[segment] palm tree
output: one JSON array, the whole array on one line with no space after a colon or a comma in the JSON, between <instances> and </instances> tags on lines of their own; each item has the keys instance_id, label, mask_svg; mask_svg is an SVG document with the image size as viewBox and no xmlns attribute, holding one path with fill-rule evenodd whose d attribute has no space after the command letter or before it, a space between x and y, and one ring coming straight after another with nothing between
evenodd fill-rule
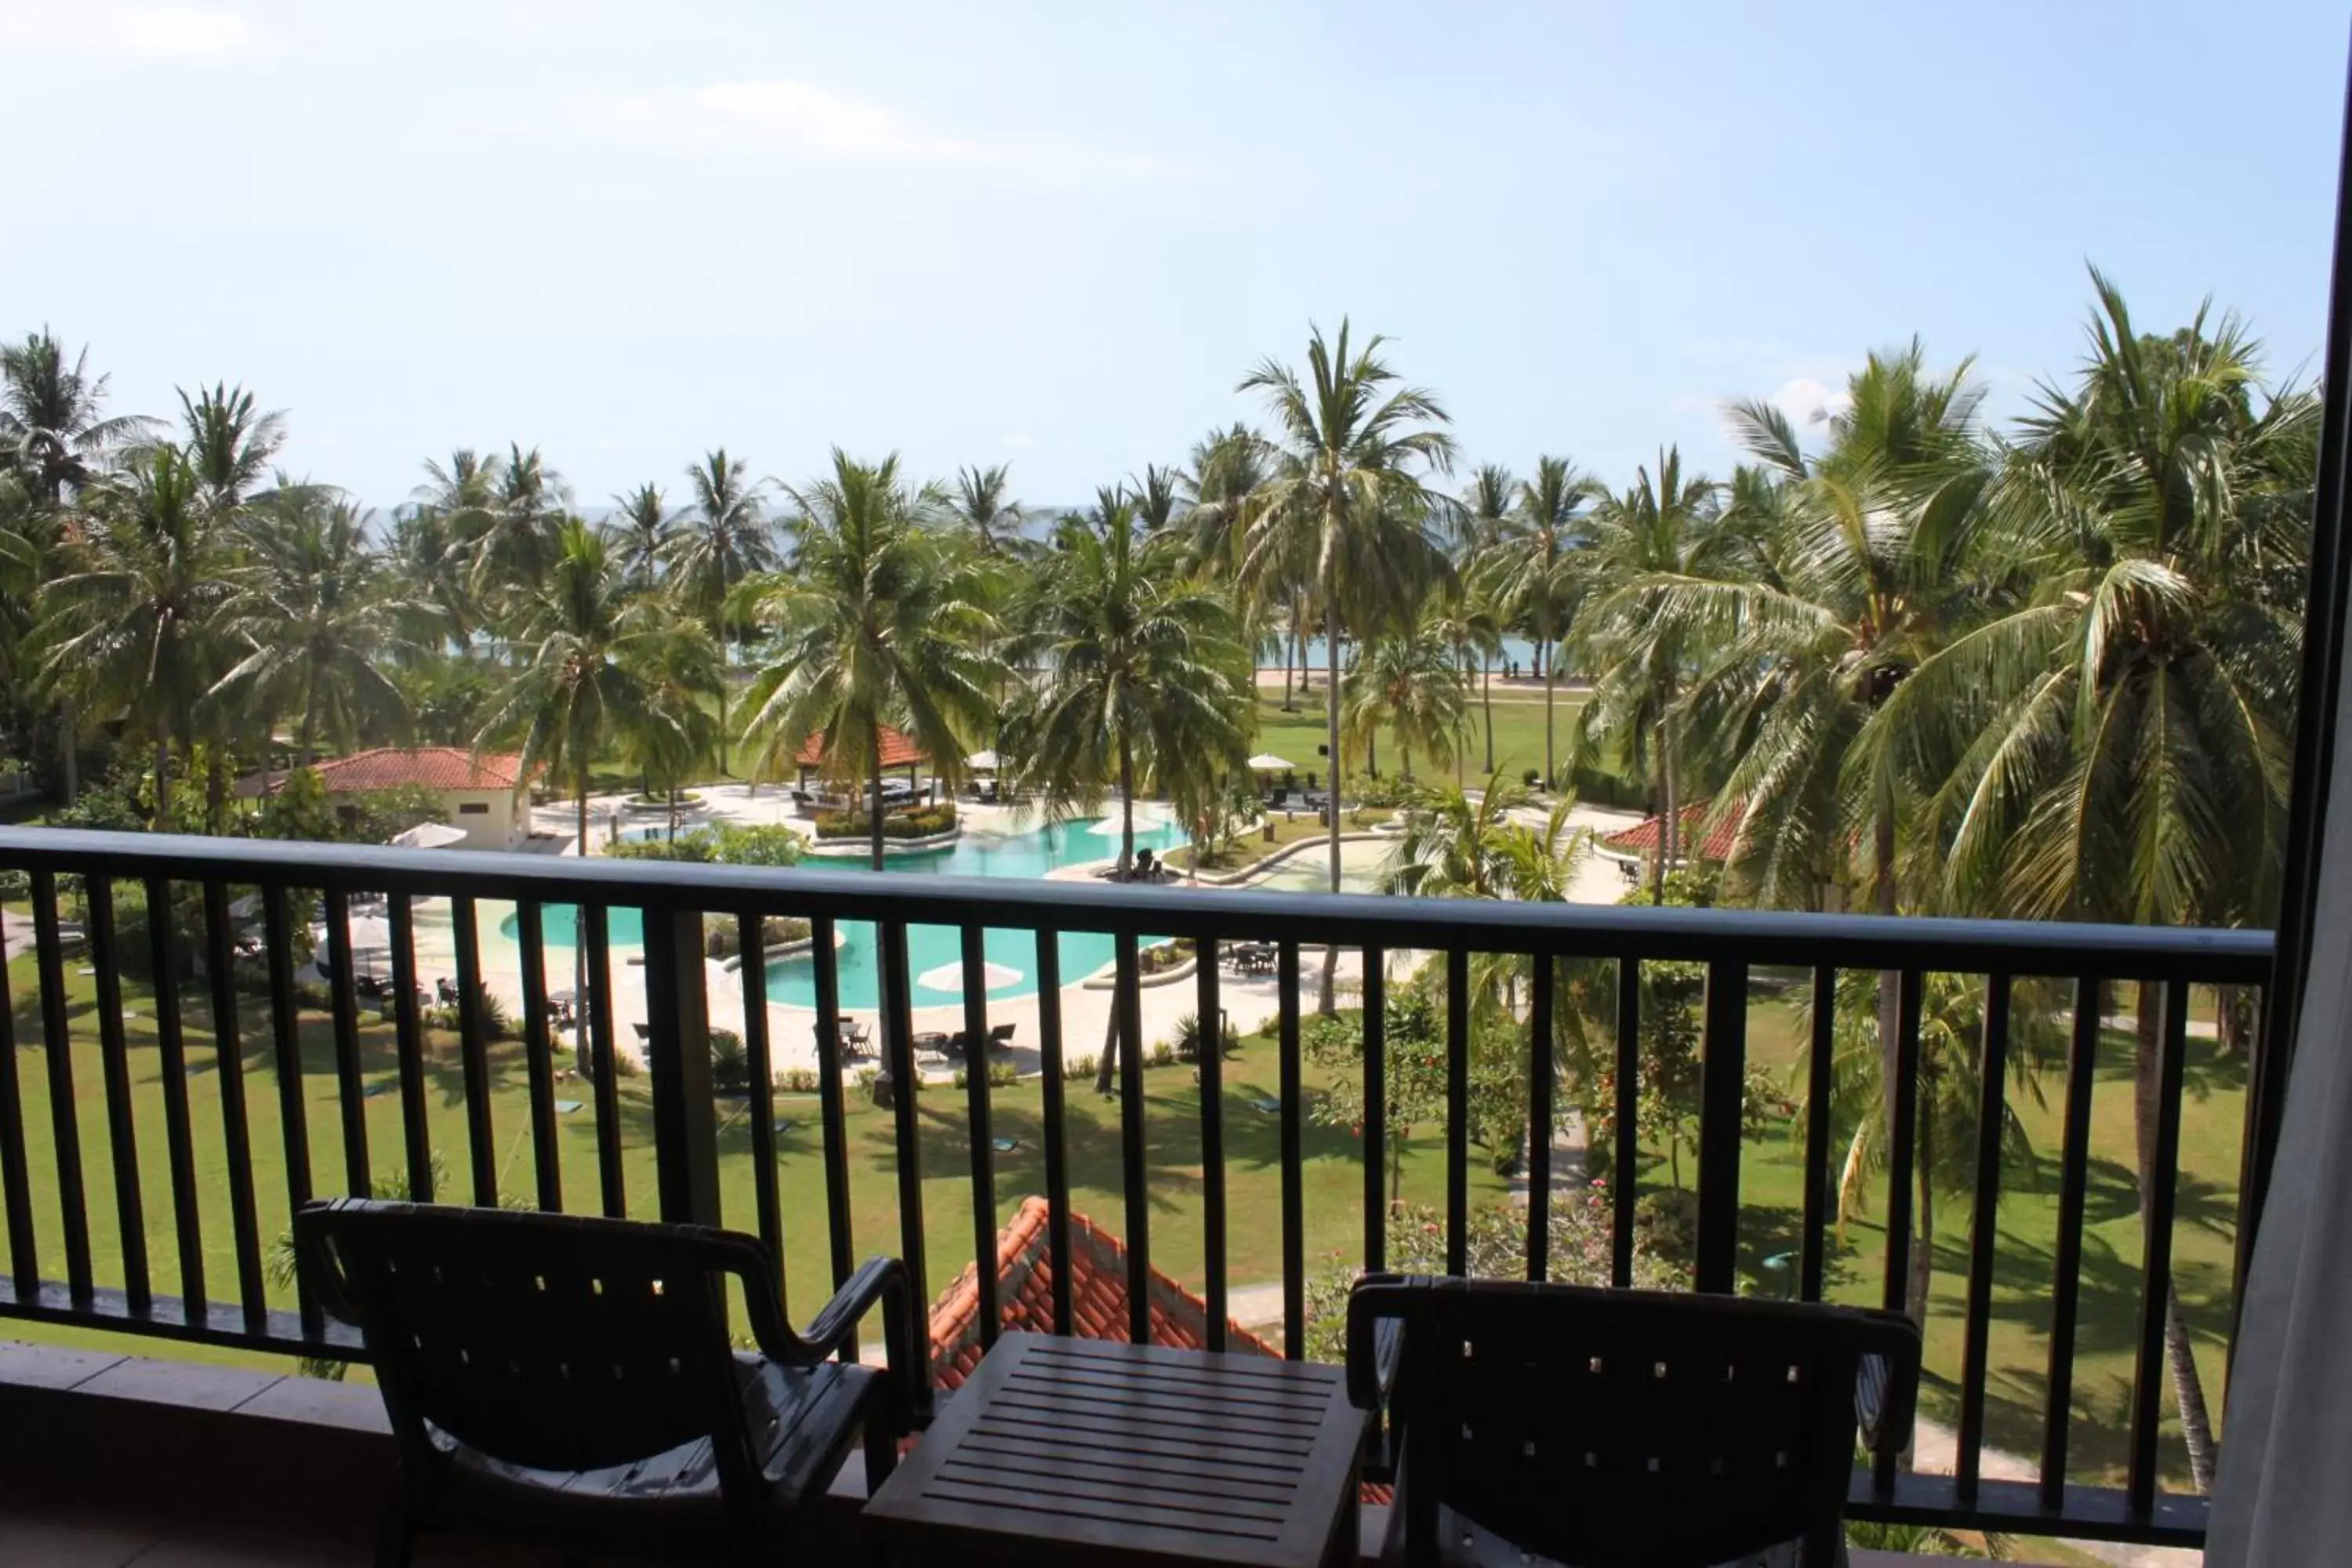
<instances>
[{"instance_id":1,"label":"palm tree","mask_svg":"<svg viewBox=\"0 0 2352 1568\"><path fill-rule=\"evenodd\" d=\"M238 507L268 473L274 458L287 437L284 413L257 411L253 395L244 388L216 384L191 398L184 389L178 391L185 430L184 447L209 505L228 510Z\"/></svg>"},{"instance_id":2,"label":"palm tree","mask_svg":"<svg viewBox=\"0 0 2352 1568\"><path fill-rule=\"evenodd\" d=\"M1555 742L1559 651L1580 590L1582 577L1577 554L1582 543L1581 511L1601 487L1565 458L1541 457L1534 478L1520 484L1494 552L1493 590L1531 630L1545 681L1545 787L1555 787L1559 778Z\"/></svg>"},{"instance_id":3,"label":"palm tree","mask_svg":"<svg viewBox=\"0 0 2352 1568\"><path fill-rule=\"evenodd\" d=\"M1328 747L1336 770L1340 755L1339 672L1344 630L1399 622L1425 585L1447 573L1425 530L1433 501L1422 475L1449 470L1454 451L1442 404L1426 389L1400 385L1380 352L1384 340L1376 334L1351 354L1349 323L1344 319L1334 345L1311 328L1306 379L1270 357L1242 381L1237 390L1264 392L1275 424L1265 477L1253 500L1242 578L1244 583L1276 584L1311 552L1326 639ZM1336 788L1329 817L1328 871L1330 891L1340 888L1339 813ZM1327 950L1319 1006L1333 1011L1336 950Z\"/></svg>"},{"instance_id":4,"label":"palm tree","mask_svg":"<svg viewBox=\"0 0 2352 1568\"><path fill-rule=\"evenodd\" d=\"M250 509L240 532L248 568L221 607L222 626L240 657L215 685L210 695L250 711L266 725L282 712L297 712L296 747L301 766L311 765L320 728L346 745L374 721L404 721L407 704L383 662L407 645L406 626L431 612L398 595L387 560L370 542L372 515L309 486L267 495Z\"/></svg>"},{"instance_id":5,"label":"palm tree","mask_svg":"<svg viewBox=\"0 0 2352 1568\"><path fill-rule=\"evenodd\" d=\"M511 443L507 458L482 472L494 490L486 501L452 515L461 542L470 552L468 592L476 603L508 619L528 616L541 601L542 588L561 555L569 518L563 509L566 492L560 474L547 466L536 447L527 452Z\"/></svg>"},{"instance_id":6,"label":"palm tree","mask_svg":"<svg viewBox=\"0 0 2352 1568\"><path fill-rule=\"evenodd\" d=\"M1384 726L1400 749L1402 782L1411 785L1415 746L1440 769L1453 763L1467 705L1465 680L1452 643L1438 622L1425 620L1411 631L1373 639L1365 645L1347 679L1342 705L1342 734L1350 752L1360 749L1369 769L1376 773L1375 739Z\"/></svg>"},{"instance_id":7,"label":"palm tree","mask_svg":"<svg viewBox=\"0 0 2352 1568\"><path fill-rule=\"evenodd\" d=\"M1019 656L1042 667L1040 681L1023 694L1005 728L1019 772L1052 811L1095 810L1114 788L1121 799L1122 826L1118 868L1123 876L1133 860L1134 800L1142 790L1164 788L1174 774L1220 775L1245 764L1248 656L1227 599L1184 574L1185 542L1170 533L1146 533L1130 500L1112 494L1087 522L1065 522L1057 531L1054 570L1030 584Z\"/></svg>"},{"instance_id":8,"label":"palm tree","mask_svg":"<svg viewBox=\"0 0 2352 1568\"><path fill-rule=\"evenodd\" d=\"M1873 721L1885 729L1948 736L1924 765L1950 767L1935 802L1939 844L1949 846L1945 891L1956 906L2043 917L2176 924L2240 924L2275 907L2302 624L2302 574L2316 453L2317 400L2306 392L2281 391L2255 408L2260 347L2233 316L2209 326L2205 310L2172 337L2139 336L2118 290L2097 272L2090 356L2072 391L2045 386L1991 501L1999 543L2032 586L2019 604L1925 659ZM2215 1463L2210 1422L2176 1290L2167 1290L2166 1340L2193 1475L2208 1488ZM2160 988L2138 990L2135 1096L2143 1207L2147 1205L2161 1058Z\"/></svg>"},{"instance_id":9,"label":"palm tree","mask_svg":"<svg viewBox=\"0 0 2352 1568\"><path fill-rule=\"evenodd\" d=\"M673 532L666 562L684 602L721 645L722 662L718 716L720 732L717 762L721 774L727 773L728 671L723 657L731 645L740 645L745 623L732 615L736 587L751 576L774 569L778 557L761 493L762 485L751 479L741 460L731 458L723 447L713 450L687 472L695 496L692 512Z\"/></svg>"},{"instance_id":10,"label":"palm tree","mask_svg":"<svg viewBox=\"0 0 2352 1568\"><path fill-rule=\"evenodd\" d=\"M483 620L484 605L473 590L474 550L503 482L505 460L494 453L485 456L470 448L457 448L445 465L428 458L424 465L427 479L412 492L412 502L396 515L394 529L394 554L411 598L434 605L446 619L449 635L461 645L468 644Z\"/></svg>"},{"instance_id":11,"label":"palm tree","mask_svg":"<svg viewBox=\"0 0 2352 1568\"><path fill-rule=\"evenodd\" d=\"M1460 787L1439 784L1420 787L1409 799L1403 816L1403 830L1383 872L1383 891L1411 897L1500 898L1513 887L1517 842L1525 830L1509 815L1529 804L1528 791L1519 782L1493 772L1475 800Z\"/></svg>"},{"instance_id":12,"label":"palm tree","mask_svg":"<svg viewBox=\"0 0 2352 1568\"><path fill-rule=\"evenodd\" d=\"M705 704L723 680L723 657L717 642L698 624L672 620L648 639L636 659L648 693L644 722L618 737L625 753L640 768L648 793L657 787L667 793L667 833L674 841L678 828L680 791L712 757L721 736L719 722Z\"/></svg>"},{"instance_id":13,"label":"palm tree","mask_svg":"<svg viewBox=\"0 0 2352 1568\"><path fill-rule=\"evenodd\" d=\"M220 613L238 586L217 512L205 504L200 477L175 447L153 447L122 484L89 486L77 514L76 564L41 590L44 620L37 635L49 647L43 678L55 689L71 692L86 705L123 711L154 746L153 822L159 831L169 826L172 752L188 732L221 664Z\"/></svg>"},{"instance_id":14,"label":"palm tree","mask_svg":"<svg viewBox=\"0 0 2352 1568\"><path fill-rule=\"evenodd\" d=\"M36 506L56 509L69 490L79 490L100 474L110 452L144 438L154 422L138 416L103 416L110 378L88 371L86 347L68 365L60 344L46 331L27 336L22 343L0 347L0 448L21 475Z\"/></svg>"},{"instance_id":15,"label":"palm tree","mask_svg":"<svg viewBox=\"0 0 2352 1568\"><path fill-rule=\"evenodd\" d=\"M1656 582L1712 575L1729 537L1718 530L1717 487L1703 477L1684 478L1677 447L1661 452L1655 479L1645 465L1623 494L1605 497L1586 525L1591 542L1584 558L1599 595L1576 629L1580 663L1594 674L1593 695L1577 714L1575 749L1580 761L1613 742L1630 764L1652 768L1655 808L1661 818L1661 846L1653 870L1653 900L1664 903L1665 869L1677 857L1682 740L1677 723L1684 690L1694 675L1694 649L1675 626L1661 625L1654 615Z\"/></svg>"},{"instance_id":16,"label":"palm tree","mask_svg":"<svg viewBox=\"0 0 2352 1568\"><path fill-rule=\"evenodd\" d=\"M601 748L616 735L645 736L662 722L644 668L666 632L656 609L634 593L603 536L580 519L563 521L554 535L554 555L544 579L516 591L513 606L518 666L474 742L478 750L520 735L523 777L543 770L552 778L570 777L575 794L577 853L587 854L590 772Z\"/></svg>"},{"instance_id":17,"label":"palm tree","mask_svg":"<svg viewBox=\"0 0 2352 1568\"><path fill-rule=\"evenodd\" d=\"M910 733L950 785L961 777L965 740L982 732L992 715L990 696L1002 664L982 649L997 629L983 607L978 569L926 524L944 508L938 489L911 489L901 480L895 453L877 464L858 463L835 448L831 475L789 493L803 515L792 524L797 549L793 571L749 580L740 593L761 617L779 626L778 654L751 681L744 738L761 744L761 767L779 770L814 736L835 776L862 776L867 784L873 869L883 869L880 731L886 724Z\"/></svg>"},{"instance_id":18,"label":"palm tree","mask_svg":"<svg viewBox=\"0 0 2352 1568\"><path fill-rule=\"evenodd\" d=\"M1499 551L1507 518L1515 503L1519 484L1506 467L1488 463L1475 470L1471 483L1453 510L1454 563L1464 584L1465 647L1475 647L1480 656L1482 715L1485 730L1485 772L1496 773L1491 685L1494 663L1501 653L1501 637L1508 608L1507 579Z\"/></svg>"},{"instance_id":19,"label":"palm tree","mask_svg":"<svg viewBox=\"0 0 2352 1568\"><path fill-rule=\"evenodd\" d=\"M1426 627L1450 647L1460 680L1466 682L1473 668L1482 670L1481 697L1488 773L1495 773L1491 680L1492 662L1502 647L1506 617L1499 613L1490 574L1480 562L1449 585L1433 593L1424 613ZM1457 784L1465 783L1468 746L1457 744L1453 748ZM1459 722L1467 727L1466 703Z\"/></svg>"},{"instance_id":20,"label":"palm tree","mask_svg":"<svg viewBox=\"0 0 2352 1568\"><path fill-rule=\"evenodd\" d=\"M960 469L950 505L956 521L966 530L982 555L995 555L1022 542L1020 531L1025 519L1022 506L1010 498L1009 466L1001 464L986 468L970 467Z\"/></svg>"},{"instance_id":21,"label":"palm tree","mask_svg":"<svg viewBox=\"0 0 2352 1568\"><path fill-rule=\"evenodd\" d=\"M625 576L639 593L652 593L659 579L660 567L681 517L667 508L664 491L657 486L647 482L628 492L612 496L614 511L609 522L617 534Z\"/></svg>"},{"instance_id":22,"label":"palm tree","mask_svg":"<svg viewBox=\"0 0 2352 1568\"><path fill-rule=\"evenodd\" d=\"M68 363L60 344L46 329L16 344L0 346L0 464L13 468L26 499L25 534L38 561L59 559L65 499L91 483L118 451L146 438L154 422L138 416L105 416L109 377L89 373L86 347ZM69 804L78 795L78 721L70 698L60 702L55 714L63 795Z\"/></svg>"}]
</instances>

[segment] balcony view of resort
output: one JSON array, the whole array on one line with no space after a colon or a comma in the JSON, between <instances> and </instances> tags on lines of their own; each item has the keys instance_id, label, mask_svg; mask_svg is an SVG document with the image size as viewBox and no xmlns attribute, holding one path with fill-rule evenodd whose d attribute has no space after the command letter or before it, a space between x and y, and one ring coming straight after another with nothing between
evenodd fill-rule
<instances>
[{"instance_id":1,"label":"balcony view of resort","mask_svg":"<svg viewBox=\"0 0 2352 1568\"><path fill-rule=\"evenodd\" d=\"M0 5L0 48L31 63L0 240L0 1561L45 1562L1039 1561L1864 1563L1912 1553L2082 1564L2316 1562L2276 1467L2342 1441L2352 1365L2299 1352L2341 1195L2339 821L2346 317L2328 315L2342 17L2038 16L2023 54L1940 17L1811 19L1785 39L1753 17L1448 16L1430 60L1385 5L1336 54L1271 15L1244 61L1176 17L902 18L425 6L439 23L249 5ZM2267 144L2260 172L2176 110L2215 76L2265 82L2230 138ZM89 133L84 203L31 125ZM97 169L162 150L188 190ZM1672 113L1630 84L1681 78Z\"/></svg>"}]
</instances>

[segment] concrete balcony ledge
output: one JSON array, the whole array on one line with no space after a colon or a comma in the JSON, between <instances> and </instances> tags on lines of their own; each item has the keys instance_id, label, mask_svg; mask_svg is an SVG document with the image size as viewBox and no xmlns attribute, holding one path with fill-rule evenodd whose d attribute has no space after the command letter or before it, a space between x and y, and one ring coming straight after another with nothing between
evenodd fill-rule
<instances>
[{"instance_id":1,"label":"concrete balcony ledge","mask_svg":"<svg viewBox=\"0 0 2352 1568\"><path fill-rule=\"evenodd\" d=\"M373 1385L107 1352L0 1342L0 1563L57 1564L57 1568L257 1564L277 1568L356 1568L371 1561L375 1522L396 1468L395 1448ZM813 1521L822 1529L816 1563L864 1563L869 1559L856 1524L866 1493L861 1455L853 1452ZM564 1560L487 1542L434 1538L419 1545L419 1565L553 1565ZM1377 1545L1386 1526L1385 1510L1366 1507L1361 1539ZM1920 1560L1857 1551L1853 1568L1884 1568Z\"/></svg>"}]
</instances>

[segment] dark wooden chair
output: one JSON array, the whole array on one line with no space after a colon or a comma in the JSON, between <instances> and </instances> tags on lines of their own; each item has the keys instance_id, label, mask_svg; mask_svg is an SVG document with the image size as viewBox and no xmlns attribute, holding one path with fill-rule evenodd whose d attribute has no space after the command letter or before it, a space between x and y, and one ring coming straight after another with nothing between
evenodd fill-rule
<instances>
[{"instance_id":1,"label":"dark wooden chair","mask_svg":"<svg viewBox=\"0 0 2352 1568\"><path fill-rule=\"evenodd\" d=\"M1397 1491L1383 1561L1416 1565L1545 1559L1579 1568L1704 1568L1763 1561L1817 1568L1843 1562L1843 1508L1854 1465L1857 1426L1873 1449L1900 1449L1911 1429L1921 1346L1917 1328L1897 1313L1741 1298L1376 1274L1355 1285L1349 1314L1349 1389L1359 1407L1384 1411Z\"/></svg>"},{"instance_id":2,"label":"dark wooden chair","mask_svg":"<svg viewBox=\"0 0 2352 1568\"><path fill-rule=\"evenodd\" d=\"M900 1437L929 1418L928 1384L906 1273L896 1258L869 1259L799 1335L783 1319L772 1258L754 1237L712 1228L345 1198L307 1205L294 1221L299 1258L329 1310L361 1328L401 1455L401 1479L384 1515L377 1562L403 1565L419 1531L454 1528L582 1552L658 1553L664 1560L778 1561L790 1552L801 1504L823 1494L862 1431L869 1490L888 1476ZM855 1324L881 1306L889 1372L833 1360ZM733 1348L726 1307L730 1281L739 1285L755 1354Z\"/></svg>"}]
</instances>

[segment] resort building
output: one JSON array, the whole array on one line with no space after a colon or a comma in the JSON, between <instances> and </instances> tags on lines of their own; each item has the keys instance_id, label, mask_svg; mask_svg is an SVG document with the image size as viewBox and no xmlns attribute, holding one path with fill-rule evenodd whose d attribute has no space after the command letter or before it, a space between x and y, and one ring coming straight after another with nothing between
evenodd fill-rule
<instances>
[{"instance_id":1,"label":"resort building","mask_svg":"<svg viewBox=\"0 0 2352 1568\"><path fill-rule=\"evenodd\" d=\"M529 837L529 814L520 802L524 781L521 756L514 753L476 753L454 745L407 748L380 747L313 764L330 800L347 815L357 814L356 796L403 787L422 787L438 793L444 808L439 825L463 836L453 839L436 834L430 840L433 847L500 850L517 849ZM295 770L279 770L246 776L236 785L239 796L256 800L278 795Z\"/></svg>"}]
</instances>

